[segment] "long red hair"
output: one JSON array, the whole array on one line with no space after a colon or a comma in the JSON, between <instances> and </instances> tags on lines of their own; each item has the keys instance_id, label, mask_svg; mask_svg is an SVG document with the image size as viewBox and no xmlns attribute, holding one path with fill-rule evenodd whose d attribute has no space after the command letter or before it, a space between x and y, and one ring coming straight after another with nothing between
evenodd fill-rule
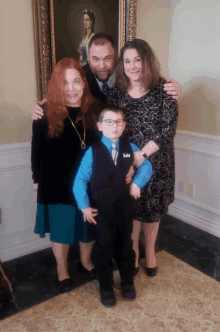
<instances>
[{"instance_id":1,"label":"long red hair","mask_svg":"<svg viewBox=\"0 0 220 332\"><path fill-rule=\"evenodd\" d=\"M49 82L47 93L47 106L45 110L45 114L48 122L49 134L51 137L55 136L59 137L62 132L64 128L64 121L68 114L67 107L66 109L63 89L65 73L66 69L76 69L80 74L84 82L84 87L83 94L81 100L81 111L78 115L76 122L83 118L83 115L87 112L89 107L93 102L94 100L89 90L88 83L86 79L84 71L80 65L78 61L72 58L64 58L57 63L53 71L51 78Z\"/></svg>"}]
</instances>

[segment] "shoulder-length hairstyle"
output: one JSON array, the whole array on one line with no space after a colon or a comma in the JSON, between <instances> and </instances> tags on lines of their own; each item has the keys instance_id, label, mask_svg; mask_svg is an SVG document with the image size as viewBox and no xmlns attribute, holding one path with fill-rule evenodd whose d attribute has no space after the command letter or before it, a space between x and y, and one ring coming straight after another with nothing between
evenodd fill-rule
<instances>
[{"instance_id":1,"label":"shoulder-length hairstyle","mask_svg":"<svg viewBox=\"0 0 220 332\"><path fill-rule=\"evenodd\" d=\"M68 115L68 111L65 102L64 88L65 72L68 69L76 69L80 74L84 82L84 86L83 93L81 100L81 110L78 115L76 122L82 119L84 115L88 111L89 107L93 102L94 100L90 92L84 71L80 65L78 61L72 58L64 58L57 63L53 71L49 84L47 92L47 106L45 109L45 113L47 120L48 124L49 136L53 137L55 136L59 137L64 129L64 120ZM85 125L88 127L88 124Z\"/></svg>"},{"instance_id":2,"label":"shoulder-length hairstyle","mask_svg":"<svg viewBox=\"0 0 220 332\"><path fill-rule=\"evenodd\" d=\"M126 50L131 49L135 49L141 59L142 63L142 84L146 91L153 89L159 86L163 79L160 75L160 65L158 60L149 44L143 40L139 39L133 39L132 41L128 41L121 50L120 55L116 69L116 78L120 89L125 92L129 90L130 84L130 79L126 75L124 69L124 54Z\"/></svg>"},{"instance_id":3,"label":"shoulder-length hairstyle","mask_svg":"<svg viewBox=\"0 0 220 332\"><path fill-rule=\"evenodd\" d=\"M84 9L83 12L83 18L85 14L87 14L92 22L91 31L90 35L95 32L94 28L95 22L95 17L94 12L90 9ZM86 36L87 31L85 31L84 36Z\"/></svg>"}]
</instances>

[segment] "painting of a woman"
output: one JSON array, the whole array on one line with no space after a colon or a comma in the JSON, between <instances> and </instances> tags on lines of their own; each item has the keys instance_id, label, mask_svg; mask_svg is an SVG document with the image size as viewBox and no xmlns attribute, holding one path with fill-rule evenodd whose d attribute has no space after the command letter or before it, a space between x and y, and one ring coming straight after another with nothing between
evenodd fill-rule
<instances>
[{"instance_id":1,"label":"painting of a woman","mask_svg":"<svg viewBox=\"0 0 220 332\"><path fill-rule=\"evenodd\" d=\"M67 0L63 1L57 0L49 0L53 5L53 9L51 17L52 32L51 36L52 42L52 50L54 61L54 65L63 58L68 57L77 59L80 63L81 66L85 66L87 63L88 46L91 39L94 35L101 32L111 36L113 39L117 49L122 46L122 36L125 30L122 27L123 20L118 18L123 17L122 12L122 4L124 0L112 0L110 5L108 1L98 0L88 0L84 1L74 0Z\"/></svg>"},{"instance_id":2,"label":"painting of a woman","mask_svg":"<svg viewBox=\"0 0 220 332\"><path fill-rule=\"evenodd\" d=\"M80 42L78 50L79 54L79 61L81 66L83 66L87 64L87 60L88 46L91 39L95 34L94 28L95 20L95 16L93 11L89 9L84 9L83 12L83 21L85 29L85 33L84 34L81 42Z\"/></svg>"}]
</instances>

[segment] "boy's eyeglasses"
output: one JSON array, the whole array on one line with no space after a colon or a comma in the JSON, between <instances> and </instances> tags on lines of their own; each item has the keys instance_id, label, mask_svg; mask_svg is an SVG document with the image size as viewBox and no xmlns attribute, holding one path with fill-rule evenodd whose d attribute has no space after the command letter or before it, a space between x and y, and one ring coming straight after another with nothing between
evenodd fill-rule
<instances>
[{"instance_id":1,"label":"boy's eyeglasses","mask_svg":"<svg viewBox=\"0 0 220 332\"><path fill-rule=\"evenodd\" d=\"M115 120L109 119L105 119L101 121L104 122L109 126L113 126L114 122L117 126L122 126L124 122L124 120Z\"/></svg>"}]
</instances>

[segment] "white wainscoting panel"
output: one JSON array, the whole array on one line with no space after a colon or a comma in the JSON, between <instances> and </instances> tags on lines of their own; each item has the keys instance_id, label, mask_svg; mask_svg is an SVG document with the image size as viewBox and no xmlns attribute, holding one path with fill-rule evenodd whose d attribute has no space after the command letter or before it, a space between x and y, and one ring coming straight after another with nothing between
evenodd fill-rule
<instances>
[{"instance_id":1,"label":"white wainscoting panel","mask_svg":"<svg viewBox=\"0 0 220 332\"><path fill-rule=\"evenodd\" d=\"M175 140L176 168L176 183L175 200L169 209L169 214L210 233L220 237L220 138L206 135L181 131L178 131ZM48 237L42 239L33 232L35 223L36 203L36 194L34 190L31 175L31 166L30 159L31 147L30 142L0 145L0 206L2 218L2 224L0 224L0 260L5 261L37 251L50 246L50 242ZM195 197L189 196L186 191L183 193L179 191L179 181L195 184Z\"/></svg>"},{"instance_id":2,"label":"white wainscoting panel","mask_svg":"<svg viewBox=\"0 0 220 332\"><path fill-rule=\"evenodd\" d=\"M178 130L175 139L176 173L175 200L169 209L169 214L177 218L197 227L214 235L220 237L220 137L182 131ZM195 196L190 196L187 191L187 186L190 183L195 185ZM184 192L180 192L179 181L184 182Z\"/></svg>"},{"instance_id":3,"label":"white wainscoting panel","mask_svg":"<svg viewBox=\"0 0 220 332\"><path fill-rule=\"evenodd\" d=\"M50 246L49 238L39 238L39 236L34 233L36 206L36 193L33 189L33 183L31 175L31 162L30 158L31 154L31 145L29 141L24 143L19 143L0 145L0 205L2 220L2 224L0 224L0 258L3 262L15 258L37 251Z\"/></svg>"}]
</instances>

